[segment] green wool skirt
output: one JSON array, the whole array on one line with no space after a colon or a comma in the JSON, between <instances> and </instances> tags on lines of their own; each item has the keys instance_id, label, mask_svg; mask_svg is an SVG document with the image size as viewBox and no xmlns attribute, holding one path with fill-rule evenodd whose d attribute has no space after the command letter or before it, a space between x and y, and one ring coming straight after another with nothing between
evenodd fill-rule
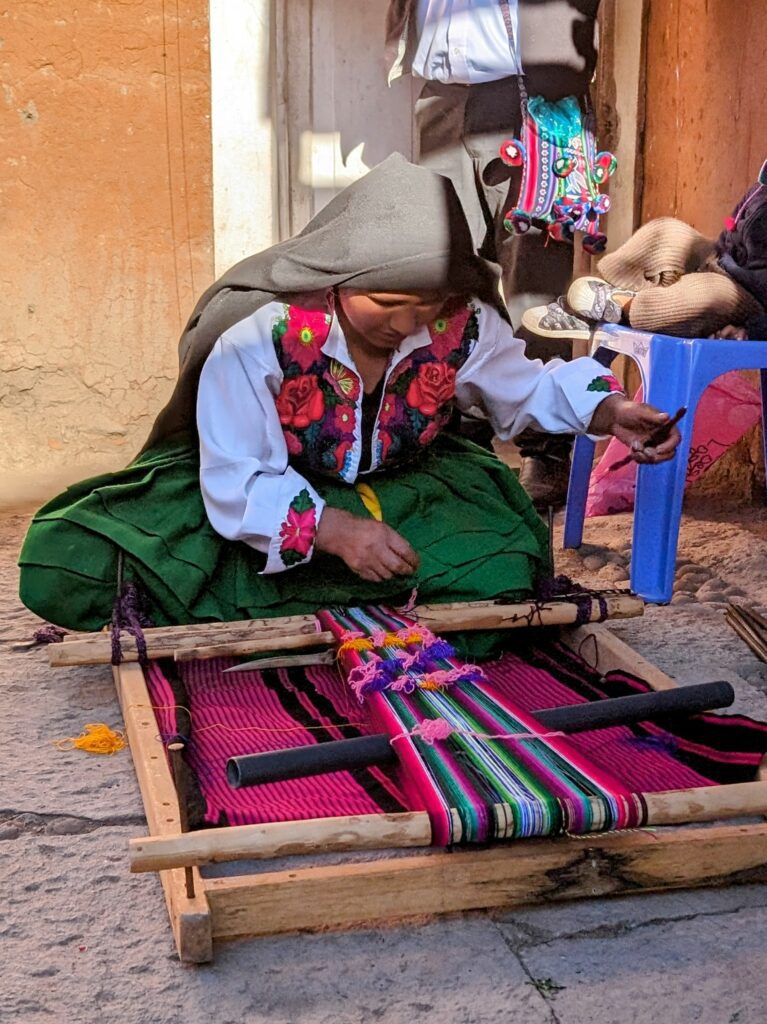
<instances>
[{"instance_id":1,"label":"green wool skirt","mask_svg":"<svg viewBox=\"0 0 767 1024\"><path fill-rule=\"evenodd\" d=\"M124 470L78 483L47 504L35 515L21 553L21 597L25 605L44 619L73 630L97 630L110 621L121 563L122 579L135 581L146 595L149 613L156 626L309 613L334 604L403 603L417 585L419 603L524 597L530 593L546 563L547 539L545 528L513 474L495 456L462 439L441 436L416 466L363 478L375 490L385 522L401 533L421 556L417 575L376 584L362 581L338 558L317 553L309 563L275 574L261 574L266 557L243 543L224 540L208 523L200 491L198 452L192 443L167 445L148 451ZM310 480L329 505L362 516L369 515L354 487L320 477Z\"/></svg>"}]
</instances>

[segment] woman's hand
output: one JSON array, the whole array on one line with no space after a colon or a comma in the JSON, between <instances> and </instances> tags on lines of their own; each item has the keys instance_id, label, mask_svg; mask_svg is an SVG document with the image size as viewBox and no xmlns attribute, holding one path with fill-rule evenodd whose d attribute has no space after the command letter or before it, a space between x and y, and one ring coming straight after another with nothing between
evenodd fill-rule
<instances>
[{"instance_id":1,"label":"woman's hand","mask_svg":"<svg viewBox=\"0 0 767 1024\"><path fill-rule=\"evenodd\" d=\"M638 403L619 395L613 395L602 401L596 410L589 426L589 432L596 434L611 434L630 447L634 462L643 463L657 463L669 460L672 456L681 439L681 434L676 426L671 427L667 438L653 447L649 447L647 443L651 435L669 421L670 416L645 403Z\"/></svg>"},{"instance_id":2,"label":"woman's hand","mask_svg":"<svg viewBox=\"0 0 767 1024\"><path fill-rule=\"evenodd\" d=\"M743 341L748 340L748 332L744 326L727 325L718 331L708 337L715 339L734 340Z\"/></svg>"},{"instance_id":3,"label":"woman's hand","mask_svg":"<svg viewBox=\"0 0 767 1024\"><path fill-rule=\"evenodd\" d=\"M419 567L419 558L411 546L397 531L385 524L372 519L363 518L341 510L326 507L321 516L315 544L316 549L340 557L352 571L364 579L373 582L380 582L399 575L406 576L413 574Z\"/></svg>"}]
</instances>

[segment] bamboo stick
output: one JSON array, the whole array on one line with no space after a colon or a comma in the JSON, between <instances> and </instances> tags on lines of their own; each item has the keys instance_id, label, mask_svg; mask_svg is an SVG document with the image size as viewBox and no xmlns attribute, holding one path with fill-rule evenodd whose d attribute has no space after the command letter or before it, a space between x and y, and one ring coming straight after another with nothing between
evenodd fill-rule
<instances>
[{"instance_id":1,"label":"bamboo stick","mask_svg":"<svg viewBox=\"0 0 767 1024\"><path fill-rule=\"evenodd\" d=\"M432 837L429 817L426 812L407 812L402 814L352 816L212 829L172 836L153 836L129 840L130 871L136 873L228 861L269 859L282 856L430 846ZM640 794L647 807L647 827L655 827L763 815L767 813L767 782L734 783L736 784Z\"/></svg>"},{"instance_id":2,"label":"bamboo stick","mask_svg":"<svg viewBox=\"0 0 767 1024\"><path fill-rule=\"evenodd\" d=\"M761 661L767 662L767 629L762 631L761 624L762 618L754 613L749 614L749 610L737 605L730 604L725 615L725 620Z\"/></svg>"},{"instance_id":3,"label":"bamboo stick","mask_svg":"<svg viewBox=\"0 0 767 1024\"><path fill-rule=\"evenodd\" d=\"M172 627L148 628L144 632L148 655L152 659L173 657L180 661L225 656L235 656L280 649L294 650L332 643L328 633L319 633L315 616L292 616L275 619L258 619L235 623ZM434 632L481 629L500 629L574 624L581 614L579 605L568 599L557 599L543 604L533 601L510 604L477 602L418 606L411 615ZM48 646L49 663L54 667L106 664L111 662L111 640L109 634L101 632L88 637ZM626 618L642 615L644 606L641 598L628 594L603 596L608 618ZM137 661L138 655L134 638L123 632L121 642L124 661ZM600 602L592 597L590 618L593 622L601 618Z\"/></svg>"}]
</instances>

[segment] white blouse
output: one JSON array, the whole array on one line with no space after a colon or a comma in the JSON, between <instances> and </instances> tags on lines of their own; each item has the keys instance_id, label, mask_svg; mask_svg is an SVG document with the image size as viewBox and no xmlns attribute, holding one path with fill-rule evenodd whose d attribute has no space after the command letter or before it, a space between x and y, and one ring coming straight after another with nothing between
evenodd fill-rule
<instances>
[{"instance_id":1,"label":"white blouse","mask_svg":"<svg viewBox=\"0 0 767 1024\"><path fill-rule=\"evenodd\" d=\"M272 328L284 315L284 304L272 301L227 330L217 341L204 365L199 382L197 420L200 444L200 483L207 515L214 529L226 539L242 541L268 556L264 573L280 572L289 566L279 554L285 538L290 509L311 506L318 524L325 502L303 476L289 464L289 453L275 404L283 378L272 338ZM464 364L456 371L455 401L460 411L484 414L501 440L510 439L530 425L548 433L585 433L598 404L621 387L603 366L590 358L544 363L524 357L524 344L493 307L475 299L471 301L478 314L478 336ZM364 475L359 472L362 449L362 382L335 314L321 352L345 366L359 381L354 440L344 477L350 483L378 468L375 426L370 467ZM385 376L384 387L395 367L415 349L432 343L426 326L407 338L393 355ZM314 541L303 556L289 559L290 566L310 560Z\"/></svg>"}]
</instances>

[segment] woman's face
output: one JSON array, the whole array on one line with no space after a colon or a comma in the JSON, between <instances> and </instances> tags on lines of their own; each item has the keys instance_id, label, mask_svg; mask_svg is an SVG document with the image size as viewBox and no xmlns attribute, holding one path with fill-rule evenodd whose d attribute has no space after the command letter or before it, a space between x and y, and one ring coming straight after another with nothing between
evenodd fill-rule
<instances>
[{"instance_id":1,"label":"woman's face","mask_svg":"<svg viewBox=\"0 0 767 1024\"><path fill-rule=\"evenodd\" d=\"M405 338L414 333L438 317L447 299L445 293L429 292L395 293L387 292L372 292L345 288L339 290L339 300L344 315L349 324L362 341L375 350L388 353L396 350Z\"/></svg>"}]
</instances>

